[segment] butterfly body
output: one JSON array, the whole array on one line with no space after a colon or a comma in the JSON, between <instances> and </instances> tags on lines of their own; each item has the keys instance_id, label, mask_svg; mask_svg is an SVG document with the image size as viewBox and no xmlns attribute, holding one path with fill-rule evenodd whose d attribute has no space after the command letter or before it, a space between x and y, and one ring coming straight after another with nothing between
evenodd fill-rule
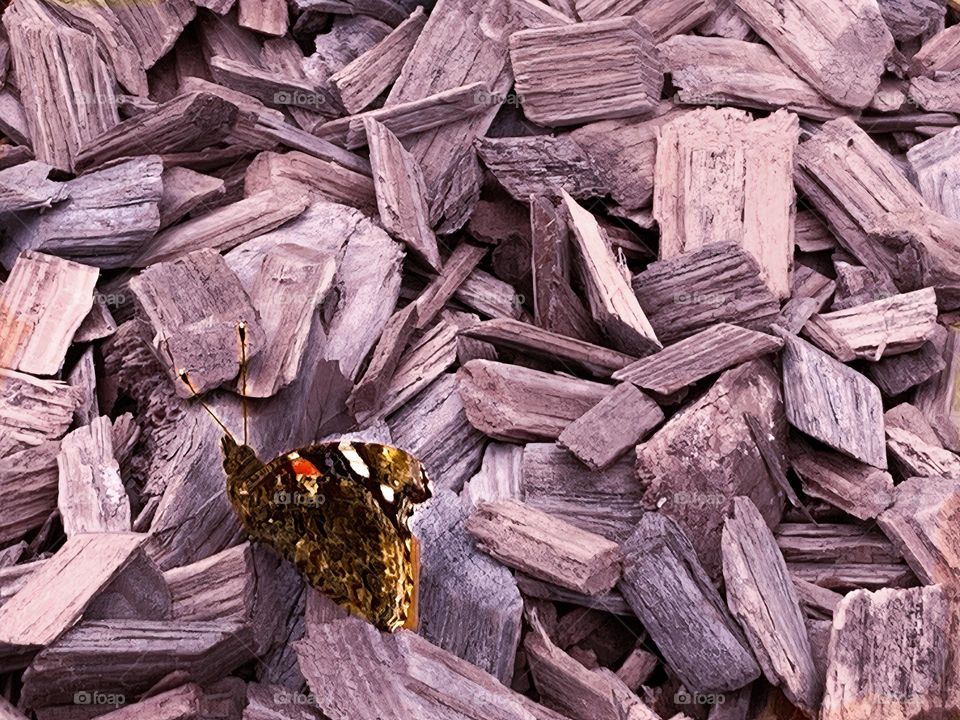
<instances>
[{"instance_id":1,"label":"butterfly body","mask_svg":"<svg viewBox=\"0 0 960 720\"><path fill-rule=\"evenodd\" d=\"M288 453L264 465L252 449L224 436L223 445L228 496L250 538L271 545L303 574L309 583L347 609L385 630L416 626L416 606L419 563L416 541L407 523L416 505L430 498L427 477L419 461L403 451L380 444L345 442L322 444Z\"/></svg>"}]
</instances>

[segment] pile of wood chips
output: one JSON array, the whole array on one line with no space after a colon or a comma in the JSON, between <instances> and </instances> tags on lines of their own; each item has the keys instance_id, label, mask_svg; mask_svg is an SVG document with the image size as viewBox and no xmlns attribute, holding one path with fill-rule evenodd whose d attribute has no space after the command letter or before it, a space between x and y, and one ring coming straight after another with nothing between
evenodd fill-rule
<instances>
[{"instance_id":1,"label":"pile of wood chips","mask_svg":"<svg viewBox=\"0 0 960 720\"><path fill-rule=\"evenodd\" d=\"M0 8L0 720L792 720L955 720L960 717L960 194L960 23L948 0L200 0L10 0ZM382 633L323 598L268 548L246 542L226 495L218 428L179 376L182 371L235 436L243 436L238 321L247 321L249 441L265 462L294 448L344 436L408 449L429 468L434 498L415 516L423 551L419 632Z\"/></svg>"}]
</instances>

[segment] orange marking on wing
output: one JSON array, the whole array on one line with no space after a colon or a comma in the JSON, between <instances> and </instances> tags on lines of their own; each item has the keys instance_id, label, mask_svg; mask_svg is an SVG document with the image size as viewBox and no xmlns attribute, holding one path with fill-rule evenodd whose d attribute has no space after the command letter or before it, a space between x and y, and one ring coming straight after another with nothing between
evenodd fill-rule
<instances>
[{"instance_id":1,"label":"orange marking on wing","mask_svg":"<svg viewBox=\"0 0 960 720\"><path fill-rule=\"evenodd\" d=\"M308 460L301 458L297 458L291 462L293 470L296 474L311 477L319 477L321 474L315 465Z\"/></svg>"}]
</instances>

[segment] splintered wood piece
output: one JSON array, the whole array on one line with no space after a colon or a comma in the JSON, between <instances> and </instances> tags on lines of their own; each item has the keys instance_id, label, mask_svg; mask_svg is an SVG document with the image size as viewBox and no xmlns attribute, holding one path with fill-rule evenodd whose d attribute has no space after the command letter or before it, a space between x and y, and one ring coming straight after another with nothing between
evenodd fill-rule
<instances>
[{"instance_id":1,"label":"splintered wood piece","mask_svg":"<svg viewBox=\"0 0 960 720\"><path fill-rule=\"evenodd\" d=\"M767 46L756 42L746 42L744 38L701 37L692 35L678 35L657 46L665 72L669 72L677 91L675 99L681 103L696 105L721 104L768 110L784 108L801 116L821 121L834 119L847 111L832 103L796 74Z\"/></svg>"},{"instance_id":2,"label":"splintered wood piece","mask_svg":"<svg viewBox=\"0 0 960 720\"><path fill-rule=\"evenodd\" d=\"M38 378L25 374L0 368L0 442L0 456L8 456L30 447L40 445L46 440L60 438L71 424L74 416L82 401L82 391L63 382Z\"/></svg>"},{"instance_id":3,"label":"splintered wood piece","mask_svg":"<svg viewBox=\"0 0 960 720\"><path fill-rule=\"evenodd\" d=\"M679 527L670 519L658 513L647 513L623 547L624 573L618 587L663 655L667 664L689 690L704 693L733 691L760 677L760 670L744 636L699 561L692 545Z\"/></svg>"},{"instance_id":4,"label":"splintered wood piece","mask_svg":"<svg viewBox=\"0 0 960 720\"><path fill-rule=\"evenodd\" d=\"M791 702L811 716L815 716L819 708L823 687L812 656L811 647L796 591L775 538L757 509L748 498L734 498L731 515L725 522L722 538L723 564L727 601L733 615L743 628L766 678L771 684L780 686Z\"/></svg>"},{"instance_id":5,"label":"splintered wood piece","mask_svg":"<svg viewBox=\"0 0 960 720\"><path fill-rule=\"evenodd\" d=\"M151 266L130 282L130 287L145 315L149 328L145 339L158 356L180 397L192 397L194 391L202 393L236 377L240 369L241 354L239 322L246 322L246 356L252 359L264 348L265 336L255 309L236 276L229 268L221 255L214 250L200 250L175 261ZM190 386L181 379L180 372L187 372Z\"/></svg>"},{"instance_id":6,"label":"splintered wood piece","mask_svg":"<svg viewBox=\"0 0 960 720\"><path fill-rule=\"evenodd\" d=\"M893 467L900 477L935 477L940 476L960 479L960 456L942 447L937 440L934 444L916 433L914 428L895 427L893 418L887 420L887 446Z\"/></svg>"},{"instance_id":7,"label":"splintered wood piece","mask_svg":"<svg viewBox=\"0 0 960 720\"><path fill-rule=\"evenodd\" d=\"M302 152L293 151L281 154L272 152L259 153L247 169L244 186L245 195L252 196L276 187L280 183L295 183L307 193L312 200L327 200L356 207L372 215L378 210L373 182L370 176L345 167L339 163L321 159Z\"/></svg>"},{"instance_id":8,"label":"splintered wood piece","mask_svg":"<svg viewBox=\"0 0 960 720\"><path fill-rule=\"evenodd\" d=\"M651 112L658 103L663 85L663 74L651 34L637 19L624 17L520 31L510 36L510 57L516 80L516 90L521 99L526 117L539 124L550 126L573 125L603 119L625 117Z\"/></svg>"},{"instance_id":9,"label":"splintered wood piece","mask_svg":"<svg viewBox=\"0 0 960 720\"><path fill-rule=\"evenodd\" d=\"M902 354L920 348L936 334L938 312L935 292L932 287L891 297L833 312L815 315L804 325L804 332L812 341L842 362L864 359L875 362L882 357Z\"/></svg>"},{"instance_id":10,"label":"splintered wood piece","mask_svg":"<svg viewBox=\"0 0 960 720\"><path fill-rule=\"evenodd\" d=\"M0 289L0 367L40 375L55 376L62 368L66 354L78 329L93 307L94 290L99 274L97 269L48 255L28 251L18 256L7 281Z\"/></svg>"},{"instance_id":11,"label":"splintered wood piece","mask_svg":"<svg viewBox=\"0 0 960 720\"><path fill-rule=\"evenodd\" d=\"M663 348L636 297L631 289L625 265L620 263L610 247L596 218L567 194L562 194L570 217L573 239L577 248L591 311L595 320L604 330L617 349L639 356Z\"/></svg>"},{"instance_id":12,"label":"splintered wood piece","mask_svg":"<svg viewBox=\"0 0 960 720\"><path fill-rule=\"evenodd\" d=\"M131 531L130 502L120 474L120 467L114 453L112 423L108 417L99 417L87 425L71 432L63 439L58 460L60 478L58 504L66 536L71 537L82 533Z\"/></svg>"},{"instance_id":13,"label":"splintered wood piece","mask_svg":"<svg viewBox=\"0 0 960 720\"><path fill-rule=\"evenodd\" d=\"M49 16L42 20L16 5L3 18L10 41L13 65L16 70L33 149L37 159L63 171L74 171L82 146L118 124L119 118L112 74L98 53L96 40L89 34L67 26Z\"/></svg>"},{"instance_id":14,"label":"splintered wood piece","mask_svg":"<svg viewBox=\"0 0 960 720\"><path fill-rule=\"evenodd\" d=\"M163 191L159 202L160 228L165 228L182 219L201 206L218 201L225 196L225 184L222 179L199 173L184 167L172 167L163 171L162 179Z\"/></svg>"},{"instance_id":15,"label":"splintered wood piece","mask_svg":"<svg viewBox=\"0 0 960 720\"><path fill-rule=\"evenodd\" d=\"M239 11L237 20L240 26L268 35L277 36L284 36L287 31L289 20L286 0L238 0Z\"/></svg>"},{"instance_id":16,"label":"splintered wood piece","mask_svg":"<svg viewBox=\"0 0 960 720\"><path fill-rule=\"evenodd\" d=\"M525 441L556 440L566 427L602 400L610 390L609 386L589 381L545 373L523 367L482 360L472 360L458 371L459 388L470 424L490 437L510 442Z\"/></svg>"},{"instance_id":17,"label":"splintered wood piece","mask_svg":"<svg viewBox=\"0 0 960 720\"><path fill-rule=\"evenodd\" d=\"M784 62L830 100L845 107L861 109L868 105L878 89L887 58L894 48L894 41L874 0L846 0L828 8L819 0L736 0L737 6L746 21L776 52Z\"/></svg>"},{"instance_id":18,"label":"splintered wood piece","mask_svg":"<svg viewBox=\"0 0 960 720\"><path fill-rule=\"evenodd\" d=\"M31 574L21 589L0 608L0 642L22 647L43 647L49 645L77 622L84 610L96 597L132 560L146 536L132 533L95 533L80 535L68 539L66 543L38 572ZM51 587L58 587L57 593L48 592Z\"/></svg>"},{"instance_id":19,"label":"splintered wood piece","mask_svg":"<svg viewBox=\"0 0 960 720\"><path fill-rule=\"evenodd\" d=\"M408 718L488 717L492 714L501 720L566 720L565 716L544 707L504 686L494 677L413 633L384 634L359 618L349 617L316 625L306 638L295 645L300 664L317 707L332 720L354 720L361 717L401 720ZM281 711L288 716L291 707L285 704Z\"/></svg>"},{"instance_id":20,"label":"splintered wood piece","mask_svg":"<svg viewBox=\"0 0 960 720\"><path fill-rule=\"evenodd\" d=\"M937 325L931 340L915 351L882 359L875 363L871 363L866 366L866 374L881 390L886 397L896 397L916 386L929 380L943 371L946 366L944 350L948 337L948 332L942 325Z\"/></svg>"},{"instance_id":21,"label":"splintered wood piece","mask_svg":"<svg viewBox=\"0 0 960 720\"><path fill-rule=\"evenodd\" d=\"M957 685L952 648L958 631L956 606L945 588L937 586L902 590L884 589L877 592L856 591L846 595L839 605L834 616L824 699L820 717L824 720L869 720L876 717L899 718L948 716L960 712L960 689Z\"/></svg>"},{"instance_id":22,"label":"splintered wood piece","mask_svg":"<svg viewBox=\"0 0 960 720\"><path fill-rule=\"evenodd\" d=\"M643 440L663 421L665 417L658 404L630 383L625 383L618 386L596 405L564 429L557 442L567 449L592 470L604 470L613 465L623 454Z\"/></svg>"},{"instance_id":23,"label":"splintered wood piece","mask_svg":"<svg viewBox=\"0 0 960 720\"><path fill-rule=\"evenodd\" d=\"M99 692L133 697L144 693L171 673L178 671L183 680L205 685L225 677L237 668L253 659L252 630L249 625L236 621L202 622L204 621L133 620L106 620L86 622L71 630L58 641L38 654L28 670L22 698L31 707L72 703L80 688L97 686ZM77 672L66 672L64 668L73 668Z\"/></svg>"},{"instance_id":24,"label":"splintered wood piece","mask_svg":"<svg viewBox=\"0 0 960 720\"><path fill-rule=\"evenodd\" d=\"M207 248L225 251L253 238L263 235L283 225L304 212L310 203L305 193L290 193L281 188L276 190L268 190L213 210L208 213L169 228L155 237L144 251L132 261L136 267L145 267L157 263L175 260L192 252Z\"/></svg>"},{"instance_id":25,"label":"splintered wood piece","mask_svg":"<svg viewBox=\"0 0 960 720\"><path fill-rule=\"evenodd\" d=\"M263 352L250 360L247 369L245 393L248 397L264 398L272 396L295 381L299 377L315 315L333 286L336 268L334 259L322 253L299 246L281 246L269 251L264 258L250 292L250 301L258 313L266 340Z\"/></svg>"},{"instance_id":26,"label":"splintered wood piece","mask_svg":"<svg viewBox=\"0 0 960 720\"><path fill-rule=\"evenodd\" d=\"M480 549L508 566L519 570L533 577L588 595L600 595L612 589L620 578L622 555L616 543L517 501L501 501L480 504L466 522L466 530L477 542Z\"/></svg>"},{"instance_id":27,"label":"splintered wood piece","mask_svg":"<svg viewBox=\"0 0 960 720\"><path fill-rule=\"evenodd\" d=\"M836 239L821 219L812 210L798 210L795 223L795 237L797 248L802 252L811 253L837 249L838 245Z\"/></svg>"},{"instance_id":28,"label":"splintered wood piece","mask_svg":"<svg viewBox=\"0 0 960 720\"><path fill-rule=\"evenodd\" d=\"M209 61L210 71L217 82L231 89L252 97L269 106L288 110L308 110L321 116L332 116L338 113L339 108L329 87L313 85L306 79L301 79L288 73L271 71L240 61L221 56L214 56ZM283 123L283 116L268 112L270 119Z\"/></svg>"},{"instance_id":29,"label":"splintered wood piece","mask_svg":"<svg viewBox=\"0 0 960 720\"><path fill-rule=\"evenodd\" d=\"M415 159L386 127L368 116L364 121L381 221L390 233L405 243L415 257L436 273L440 271L442 264L436 237L431 228L427 198L427 191L421 171Z\"/></svg>"},{"instance_id":30,"label":"splintered wood piece","mask_svg":"<svg viewBox=\"0 0 960 720\"><path fill-rule=\"evenodd\" d=\"M951 128L922 143L913 146L907 153L907 158L917 178L920 191L925 201L936 211L956 220L960 220L960 164L957 157L960 152L960 128Z\"/></svg>"},{"instance_id":31,"label":"splintered wood piece","mask_svg":"<svg viewBox=\"0 0 960 720\"><path fill-rule=\"evenodd\" d=\"M918 387L913 401L927 419L945 447L955 452L960 451L960 396L957 392L960 375L960 330L951 327L947 329L947 336L943 346L942 357L945 368Z\"/></svg>"},{"instance_id":32,"label":"splintered wood piece","mask_svg":"<svg viewBox=\"0 0 960 720\"><path fill-rule=\"evenodd\" d=\"M101 165L116 158L148 154L165 154L196 150L215 145L226 138L238 116L237 106L217 96L206 93L188 93L161 104L153 110L137 115L91 138L86 138L76 157L76 168L83 169Z\"/></svg>"},{"instance_id":33,"label":"splintered wood piece","mask_svg":"<svg viewBox=\"0 0 960 720\"><path fill-rule=\"evenodd\" d=\"M729 108L720 109L706 108L686 115L659 128L655 179L654 214L661 231L660 258L671 259L714 242L727 242L740 245L756 259L766 282L776 297L783 299L790 296L794 241L795 192L793 186L794 154L799 134L798 118L794 115L781 111L756 122L747 113Z\"/></svg>"},{"instance_id":34,"label":"splintered wood piece","mask_svg":"<svg viewBox=\"0 0 960 720\"><path fill-rule=\"evenodd\" d=\"M9 451L9 443L5 440L0 443L0 455L4 456L0 470L0 503L5 510L0 516L0 543L14 542L44 525L57 508L58 485L57 455L60 443L49 441L24 449L20 447ZM0 399L0 428L6 433L3 403ZM0 370L0 383L5 383L4 371ZM45 408L44 417L51 411ZM52 412L58 412L59 408L54 407ZM0 587L0 601L3 594ZM5 392L8 386L4 384Z\"/></svg>"},{"instance_id":35,"label":"splintered wood piece","mask_svg":"<svg viewBox=\"0 0 960 720\"><path fill-rule=\"evenodd\" d=\"M804 442L797 442L791 446L790 459L791 466L800 479L803 491L806 495L823 500L839 508L850 515L864 521L874 519L893 503L894 484L892 476L887 472L856 461L838 453L816 449Z\"/></svg>"},{"instance_id":36,"label":"splintered wood piece","mask_svg":"<svg viewBox=\"0 0 960 720\"><path fill-rule=\"evenodd\" d=\"M945 4L939 0L877 0L881 13L896 40L901 41L910 40L922 35L926 37L942 27L946 10ZM938 35L924 43L922 50L937 40Z\"/></svg>"},{"instance_id":37,"label":"splintered wood piece","mask_svg":"<svg viewBox=\"0 0 960 720\"><path fill-rule=\"evenodd\" d=\"M594 167L586 151L570 135L546 136L493 138L480 138L477 143L477 150L484 164L515 200L526 203L531 195L552 196L561 188L575 198L580 199L605 195L609 190Z\"/></svg>"},{"instance_id":38,"label":"splintered wood piece","mask_svg":"<svg viewBox=\"0 0 960 720\"><path fill-rule=\"evenodd\" d=\"M446 261L441 272L434 278L417 299L418 311L418 318L416 329L421 330L431 325L442 309L466 280L475 270L487 252L488 248L467 242L461 242Z\"/></svg>"},{"instance_id":39,"label":"splintered wood piece","mask_svg":"<svg viewBox=\"0 0 960 720\"><path fill-rule=\"evenodd\" d=\"M688 337L717 323L727 322L757 329L767 327L780 311L779 303L764 281L760 266L752 256L740 247L732 244L715 243L670 259L655 262L633 279L633 288L657 335L665 343L671 343Z\"/></svg>"},{"instance_id":40,"label":"splintered wood piece","mask_svg":"<svg viewBox=\"0 0 960 720\"><path fill-rule=\"evenodd\" d=\"M705 378L754 359L779 351L783 346L783 341L777 337L732 325L721 323L666 348L652 355L637 361L613 374L613 380L631 382L639 387L662 396L669 396Z\"/></svg>"},{"instance_id":41,"label":"splintered wood piece","mask_svg":"<svg viewBox=\"0 0 960 720\"><path fill-rule=\"evenodd\" d=\"M931 113L941 112L946 113L955 113L960 111L960 91L957 86L957 82L960 77L960 71L934 73L932 77L916 77L911 80L908 94L911 100L918 106L924 110Z\"/></svg>"},{"instance_id":42,"label":"splintered wood piece","mask_svg":"<svg viewBox=\"0 0 960 720\"><path fill-rule=\"evenodd\" d=\"M10 240L0 251L0 260L10 265L19 250L37 250L105 269L126 268L134 264L147 243L155 236L160 225L159 205L163 190L163 164L159 156L144 156L117 163L96 172L90 172L64 184L68 200L46 211L20 214L9 235Z\"/></svg>"},{"instance_id":43,"label":"splintered wood piece","mask_svg":"<svg viewBox=\"0 0 960 720\"><path fill-rule=\"evenodd\" d=\"M548 331L590 342L594 342L599 339L599 334L582 302L571 286L570 232L566 217L566 211L556 207L550 199L538 196L530 199L531 217L531 254L534 315L536 324Z\"/></svg>"},{"instance_id":44,"label":"splintered wood piece","mask_svg":"<svg viewBox=\"0 0 960 720\"><path fill-rule=\"evenodd\" d=\"M960 534L953 519L960 504L960 479L941 477L916 477L897 486L893 505L879 516L877 523L898 549L919 579L925 584L941 584L955 586L960 580Z\"/></svg>"},{"instance_id":45,"label":"splintered wood piece","mask_svg":"<svg viewBox=\"0 0 960 720\"><path fill-rule=\"evenodd\" d=\"M386 420L395 444L411 453L430 469L432 479L437 487L444 487L459 492L465 482L480 468L485 438L471 423L465 410L466 398L461 396L457 375L449 374L442 375Z\"/></svg>"},{"instance_id":46,"label":"splintered wood piece","mask_svg":"<svg viewBox=\"0 0 960 720\"><path fill-rule=\"evenodd\" d=\"M557 709L573 720L619 720L627 716L639 720L655 720L659 717L637 697L633 691L617 676L605 668L606 672L591 670L555 644L541 627L535 627L525 636L524 647L534 684L542 700L549 706Z\"/></svg>"},{"instance_id":47,"label":"splintered wood piece","mask_svg":"<svg viewBox=\"0 0 960 720\"><path fill-rule=\"evenodd\" d=\"M418 6L410 16L399 25L385 38L332 75L330 81L337 91L343 107L353 115L367 107L397 79L427 20L423 8Z\"/></svg>"},{"instance_id":48,"label":"splintered wood piece","mask_svg":"<svg viewBox=\"0 0 960 720\"><path fill-rule=\"evenodd\" d=\"M770 361L756 360L725 372L704 396L678 413L647 442L637 447L636 469L638 478L647 491L644 504L649 509L656 508L680 524L696 548L701 561L713 577L720 577L719 541L727 504L735 496L749 496L772 527L779 522L784 504L784 495L756 441L745 416L755 417L755 425L768 434L768 453L784 453L786 444L786 428L779 378Z\"/></svg>"},{"instance_id":49,"label":"splintered wood piece","mask_svg":"<svg viewBox=\"0 0 960 720\"><path fill-rule=\"evenodd\" d=\"M34 209L46 209L66 199L68 195L64 183L53 181L48 178L52 169L49 165L36 161L30 161L4 170L0 171L0 212L5 213L19 212Z\"/></svg>"},{"instance_id":50,"label":"splintered wood piece","mask_svg":"<svg viewBox=\"0 0 960 720\"><path fill-rule=\"evenodd\" d=\"M521 498L521 478L524 449L520 446L504 443L490 442L485 449L481 469L465 485L462 495L464 504L473 507L481 502Z\"/></svg>"},{"instance_id":51,"label":"splintered wood piece","mask_svg":"<svg viewBox=\"0 0 960 720\"><path fill-rule=\"evenodd\" d=\"M861 374L837 361L801 339L784 332L780 334L786 342L783 355L783 380L786 411L789 422L797 429L851 457L881 469L887 469L882 399L879 389Z\"/></svg>"},{"instance_id":52,"label":"splintered wood piece","mask_svg":"<svg viewBox=\"0 0 960 720\"><path fill-rule=\"evenodd\" d=\"M864 265L882 277L889 276L901 291L917 290L929 286L935 286L942 301L952 307L956 303L956 288L960 283L960 227L957 222L932 212L896 162L849 118L841 118L827 123L798 149L797 187L829 224L842 246Z\"/></svg>"},{"instance_id":53,"label":"splintered wood piece","mask_svg":"<svg viewBox=\"0 0 960 720\"><path fill-rule=\"evenodd\" d=\"M453 491L439 490L429 505L417 517L416 532L421 548L421 570L418 602L420 623L418 633L430 642L468 661L508 685L512 679L517 649L519 644L523 603L514 578L509 570L478 551L464 528L470 509Z\"/></svg>"},{"instance_id":54,"label":"splintered wood piece","mask_svg":"<svg viewBox=\"0 0 960 720\"><path fill-rule=\"evenodd\" d=\"M714 9L713 0L572 0L577 15L583 20L592 20L600 18L614 18L622 16L634 15L653 33L657 41L661 42L672 35L685 32L692 29L709 18Z\"/></svg>"},{"instance_id":55,"label":"splintered wood piece","mask_svg":"<svg viewBox=\"0 0 960 720\"><path fill-rule=\"evenodd\" d=\"M643 489L636 479L631 459L625 458L604 471L593 471L587 468L569 452L553 443L530 443L525 446L522 455L522 472L518 496L533 507L561 518L583 529L603 536L616 542L623 542L633 531L642 515Z\"/></svg>"},{"instance_id":56,"label":"splintered wood piece","mask_svg":"<svg viewBox=\"0 0 960 720\"><path fill-rule=\"evenodd\" d=\"M387 322L362 379L356 384L347 402L349 408L357 418L372 414L378 410L398 367L407 345L414 332L418 317L416 303L412 303L406 307L395 312Z\"/></svg>"},{"instance_id":57,"label":"splintered wood piece","mask_svg":"<svg viewBox=\"0 0 960 720\"><path fill-rule=\"evenodd\" d=\"M572 364L583 368L597 377L608 377L633 363L635 359L631 356L613 350L542 329L531 324L509 319L495 319L480 323L461 331L460 335L481 340L500 348L504 348L540 357L547 361L554 361L562 366Z\"/></svg>"}]
</instances>

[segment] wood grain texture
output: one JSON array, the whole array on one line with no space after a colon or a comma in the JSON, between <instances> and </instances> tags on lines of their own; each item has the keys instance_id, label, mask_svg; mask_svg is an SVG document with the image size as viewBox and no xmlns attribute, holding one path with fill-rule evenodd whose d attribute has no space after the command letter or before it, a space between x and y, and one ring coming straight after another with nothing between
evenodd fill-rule
<instances>
[{"instance_id":1,"label":"wood grain texture","mask_svg":"<svg viewBox=\"0 0 960 720\"><path fill-rule=\"evenodd\" d=\"M701 565L689 540L672 520L657 513L647 513L623 547L625 559L624 576L618 587L664 656L666 662L687 688L695 692L726 692L740 688L757 678L761 672L743 634Z\"/></svg>"},{"instance_id":2,"label":"wood grain texture","mask_svg":"<svg viewBox=\"0 0 960 720\"><path fill-rule=\"evenodd\" d=\"M948 130L910 148L907 153L908 160L917 178L920 191L925 201L936 211L956 220L960 220L960 165L957 160L957 154L960 150L960 128Z\"/></svg>"},{"instance_id":3,"label":"wood grain texture","mask_svg":"<svg viewBox=\"0 0 960 720\"><path fill-rule=\"evenodd\" d=\"M78 329L93 307L93 295L99 272L94 268L40 253L26 252L18 257L5 284L0 290L0 367L32 374L49 376L58 374L63 365L67 351Z\"/></svg>"},{"instance_id":4,"label":"wood grain texture","mask_svg":"<svg viewBox=\"0 0 960 720\"><path fill-rule=\"evenodd\" d=\"M956 391L960 368L960 331L949 327L941 354L944 368L918 387L915 393L913 402L921 411L933 428L945 447L956 452L960 450L960 398Z\"/></svg>"},{"instance_id":5,"label":"wood grain texture","mask_svg":"<svg viewBox=\"0 0 960 720\"><path fill-rule=\"evenodd\" d=\"M775 353L783 346L782 340L773 336L724 323L720 323L666 348L617 371L612 376L614 380L631 382L641 388L663 396L669 396L710 376L765 355Z\"/></svg>"},{"instance_id":6,"label":"wood grain texture","mask_svg":"<svg viewBox=\"0 0 960 720\"><path fill-rule=\"evenodd\" d=\"M14 542L28 533L42 527L57 507L59 478L57 460L59 445L56 441L48 441L37 445L3 452L3 465L0 469L0 500L6 510L0 518L0 543ZM3 409L0 403L0 416Z\"/></svg>"},{"instance_id":7,"label":"wood grain texture","mask_svg":"<svg viewBox=\"0 0 960 720\"><path fill-rule=\"evenodd\" d=\"M622 568L622 556L618 544L515 500L479 504L466 522L466 530L477 542L479 548L501 562L536 578L588 595L601 595L613 588L619 579Z\"/></svg>"},{"instance_id":8,"label":"wood grain texture","mask_svg":"<svg viewBox=\"0 0 960 720\"><path fill-rule=\"evenodd\" d=\"M874 593L857 591L847 595L837 608L830 641L826 688L821 716L825 720L866 720L879 716L902 720L927 714L945 717L960 711L960 699L950 646L957 630L956 607L943 587L930 586L905 590L884 589ZM902 672L903 667L911 667L911 673ZM872 662L864 662L865 657L873 658Z\"/></svg>"},{"instance_id":9,"label":"wood grain texture","mask_svg":"<svg viewBox=\"0 0 960 720\"><path fill-rule=\"evenodd\" d=\"M637 19L614 18L517 32L510 36L510 59L516 79L516 90L522 101L525 115L538 124L549 126L571 125L598 120L644 114L654 109L659 99L663 83L663 75L650 33Z\"/></svg>"},{"instance_id":10,"label":"wood grain texture","mask_svg":"<svg viewBox=\"0 0 960 720\"><path fill-rule=\"evenodd\" d=\"M325 160L303 152L292 151L284 153L264 152L257 155L248 167L244 182L245 196L253 196L270 189L282 182L292 182L301 186L312 200L323 200L350 205L372 214L377 207L374 185L370 176L329 160Z\"/></svg>"},{"instance_id":11,"label":"wood grain texture","mask_svg":"<svg viewBox=\"0 0 960 720\"><path fill-rule=\"evenodd\" d=\"M629 382L616 387L592 408L565 428L558 438L558 443L567 449L588 467L594 470L603 470L609 468L624 454L650 435L665 417L657 403Z\"/></svg>"},{"instance_id":12,"label":"wood grain texture","mask_svg":"<svg viewBox=\"0 0 960 720\"><path fill-rule=\"evenodd\" d=\"M238 21L239 25L267 35L282 36L286 34L289 22L287 5L285 0L238 0Z\"/></svg>"},{"instance_id":13,"label":"wood grain texture","mask_svg":"<svg viewBox=\"0 0 960 720\"><path fill-rule=\"evenodd\" d=\"M555 440L571 421L575 420L601 400L609 390L609 386L589 381L549 374L517 366L483 360L473 360L461 368L458 373L461 394L468 418L473 426L490 437L506 441L520 441Z\"/></svg>"},{"instance_id":14,"label":"wood grain texture","mask_svg":"<svg viewBox=\"0 0 960 720\"><path fill-rule=\"evenodd\" d=\"M727 108L720 110L708 108L690 113L659 128L655 175L654 214L661 231L660 258L669 260L714 242L739 244L757 260L765 281L776 297L783 299L790 295L794 240L795 195L793 184L794 153L799 133L797 116L781 111L756 122L746 113Z\"/></svg>"},{"instance_id":15,"label":"wood grain texture","mask_svg":"<svg viewBox=\"0 0 960 720\"><path fill-rule=\"evenodd\" d=\"M871 0L843 0L839 3L829 4L820 0L789 0L783 4L771 0L737 0L737 6L746 21L760 37L764 39L790 67L830 100L845 107L862 108L868 104L877 90L887 57L893 49L894 41L875 2Z\"/></svg>"},{"instance_id":16,"label":"wood grain texture","mask_svg":"<svg viewBox=\"0 0 960 720\"><path fill-rule=\"evenodd\" d=\"M885 449L882 399L878 388L858 372L840 363L801 339L782 333L785 344L783 359L784 396L788 420L797 429L853 458L881 469L886 469L887 461Z\"/></svg>"},{"instance_id":17,"label":"wood grain texture","mask_svg":"<svg viewBox=\"0 0 960 720\"><path fill-rule=\"evenodd\" d=\"M748 498L734 498L731 515L725 522L722 538L723 566L728 606L743 629L767 680L780 687L793 704L814 717L819 709L823 687L812 656L811 648L798 598L784 559L773 535L761 514Z\"/></svg>"}]
</instances>

